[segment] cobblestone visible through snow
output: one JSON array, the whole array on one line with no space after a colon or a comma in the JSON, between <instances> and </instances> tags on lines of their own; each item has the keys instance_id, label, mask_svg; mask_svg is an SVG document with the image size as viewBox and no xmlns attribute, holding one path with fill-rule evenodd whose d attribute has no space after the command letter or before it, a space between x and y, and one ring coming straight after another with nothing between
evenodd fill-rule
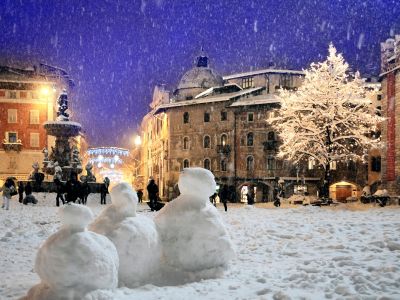
<instances>
[{"instance_id":1,"label":"cobblestone visible through snow","mask_svg":"<svg viewBox=\"0 0 400 300\"><path fill-rule=\"evenodd\" d=\"M159 287L148 285L135 289L120 288L115 291L98 291L92 294L90 299L109 296L109 299L201 299L297 299L302 297L307 299L342 298L350 297L376 299L374 298L400 299L400 207L371 208L367 210L350 210L346 206L335 208L306 207L284 208L279 209L230 205L226 214L220 206L219 210L230 231L236 250L237 257L223 277L179 286ZM0 299L15 299L26 294L29 288L40 281L33 270L34 260L39 245L60 226L54 199L56 194L38 195L39 203L36 207L20 205L14 198L9 211L0 210L0 277ZM89 195L89 206L96 215L101 211L99 195ZM153 215L144 204L138 206L138 212L149 216Z\"/></svg>"}]
</instances>

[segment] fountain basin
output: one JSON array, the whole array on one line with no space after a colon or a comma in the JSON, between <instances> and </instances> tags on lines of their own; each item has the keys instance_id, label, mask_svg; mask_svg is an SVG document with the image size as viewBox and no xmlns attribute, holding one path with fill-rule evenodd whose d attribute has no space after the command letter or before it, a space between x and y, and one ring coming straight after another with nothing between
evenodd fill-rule
<instances>
[{"instance_id":1,"label":"fountain basin","mask_svg":"<svg viewBox=\"0 0 400 300\"><path fill-rule=\"evenodd\" d=\"M65 121L49 121L44 123L44 127L49 135L53 136L66 137L71 137L78 136L82 126L78 123L77 122Z\"/></svg>"}]
</instances>

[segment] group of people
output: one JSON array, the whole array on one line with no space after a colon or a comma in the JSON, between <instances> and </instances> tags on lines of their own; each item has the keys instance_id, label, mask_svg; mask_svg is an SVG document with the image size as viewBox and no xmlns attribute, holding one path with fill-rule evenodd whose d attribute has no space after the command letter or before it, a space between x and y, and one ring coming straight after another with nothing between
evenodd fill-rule
<instances>
[{"instance_id":1,"label":"group of people","mask_svg":"<svg viewBox=\"0 0 400 300\"><path fill-rule=\"evenodd\" d=\"M54 180L56 187L56 206L60 206L60 200L63 204L71 202L75 203L77 201L81 204L86 205L88 196L90 193L90 187L87 180L79 181L78 178L77 173L71 172L69 180L64 184L60 179L56 178ZM106 202L106 196L109 192L108 189L110 184L110 180L106 177L100 187L100 204L105 206Z\"/></svg>"},{"instance_id":2,"label":"group of people","mask_svg":"<svg viewBox=\"0 0 400 300\"><path fill-rule=\"evenodd\" d=\"M9 178L8 177L2 187L0 187L0 191L2 192L3 201L2 208L8 210L9 210L10 201L12 197L13 196L18 194L19 196L19 203L23 203L25 205L30 204L28 203L37 204L37 199L33 196L32 191L32 186L30 182L27 182L25 186L24 183L20 181L18 184L18 188L17 188L13 179ZM24 194L25 192L25 196L24 198Z\"/></svg>"}]
</instances>

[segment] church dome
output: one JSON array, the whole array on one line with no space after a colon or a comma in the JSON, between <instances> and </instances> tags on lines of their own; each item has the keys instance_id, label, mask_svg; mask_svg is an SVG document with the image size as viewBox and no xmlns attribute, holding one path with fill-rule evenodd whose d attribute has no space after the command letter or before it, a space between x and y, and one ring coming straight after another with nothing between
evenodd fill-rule
<instances>
[{"instance_id":1,"label":"church dome","mask_svg":"<svg viewBox=\"0 0 400 300\"><path fill-rule=\"evenodd\" d=\"M175 92L178 100L186 100L194 98L195 96L203 91L212 87L216 87L223 86L224 82L222 76L208 66L208 57L204 53L202 48L201 54L197 58L196 65L191 69L184 74L181 79Z\"/></svg>"},{"instance_id":2,"label":"church dome","mask_svg":"<svg viewBox=\"0 0 400 300\"><path fill-rule=\"evenodd\" d=\"M213 87L219 86L223 86L223 78L214 70L208 67L203 67L195 66L195 67L186 72L181 79L178 85L177 89L185 89L198 88L207 89Z\"/></svg>"}]
</instances>

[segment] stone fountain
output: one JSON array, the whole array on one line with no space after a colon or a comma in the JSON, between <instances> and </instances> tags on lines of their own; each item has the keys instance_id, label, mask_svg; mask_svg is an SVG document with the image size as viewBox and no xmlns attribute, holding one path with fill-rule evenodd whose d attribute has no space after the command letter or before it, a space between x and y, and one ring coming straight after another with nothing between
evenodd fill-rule
<instances>
[{"instance_id":1,"label":"stone fountain","mask_svg":"<svg viewBox=\"0 0 400 300\"><path fill-rule=\"evenodd\" d=\"M64 90L59 97L57 101L58 106L57 117L56 121L49 121L44 124L44 127L48 135L55 137L55 147L51 147L51 154L47 149L43 149L44 158L43 165L43 171L47 174L60 176L60 167L62 171L62 180L68 180L72 171L76 172L78 174L82 172L82 167L81 160L79 156L79 151L75 146L71 147L70 142L70 138L78 136L81 129L81 124L69 120L69 115L66 111L68 110L68 97L66 91Z\"/></svg>"}]
</instances>

